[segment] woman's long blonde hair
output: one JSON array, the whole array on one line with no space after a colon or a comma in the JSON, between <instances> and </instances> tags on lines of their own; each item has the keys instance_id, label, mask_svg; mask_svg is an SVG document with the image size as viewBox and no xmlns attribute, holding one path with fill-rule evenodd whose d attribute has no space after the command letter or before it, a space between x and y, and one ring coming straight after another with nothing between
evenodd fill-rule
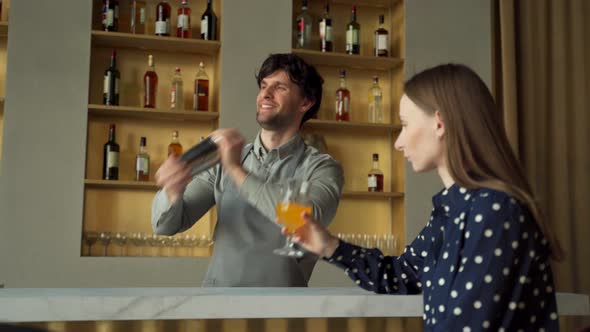
<instances>
[{"instance_id":1,"label":"woman's long blonde hair","mask_svg":"<svg viewBox=\"0 0 590 332\"><path fill-rule=\"evenodd\" d=\"M457 184L468 189L486 187L505 192L527 206L548 242L552 258L559 260L563 259L564 253L556 237L549 226L533 196L531 188L518 161L509 144L503 124L503 116L497 107L489 90L484 83L474 71L464 65L448 64L438 66L419 72L404 84L405 94L426 113L431 115L439 110L445 125L446 155L450 174Z\"/></svg>"}]
</instances>

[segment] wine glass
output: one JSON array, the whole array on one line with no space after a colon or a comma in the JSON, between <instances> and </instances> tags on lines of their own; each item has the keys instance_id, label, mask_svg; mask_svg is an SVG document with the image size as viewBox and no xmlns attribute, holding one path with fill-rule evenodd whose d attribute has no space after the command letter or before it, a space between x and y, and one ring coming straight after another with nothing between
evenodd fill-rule
<instances>
[{"instance_id":1,"label":"wine glass","mask_svg":"<svg viewBox=\"0 0 590 332\"><path fill-rule=\"evenodd\" d=\"M110 243L112 239L111 232L101 232L99 235L99 239L103 246L104 247L103 256L107 256L107 250Z\"/></svg>"},{"instance_id":2,"label":"wine glass","mask_svg":"<svg viewBox=\"0 0 590 332\"><path fill-rule=\"evenodd\" d=\"M140 256L142 256L142 248L145 243L144 239L144 235L140 232L134 232L129 235L129 240L137 249L138 247L139 255Z\"/></svg>"},{"instance_id":3,"label":"wine glass","mask_svg":"<svg viewBox=\"0 0 590 332\"><path fill-rule=\"evenodd\" d=\"M120 256L124 256L125 246L127 242L128 238L127 233L122 232L119 232L115 233L113 238L112 241L121 248L119 252Z\"/></svg>"},{"instance_id":4,"label":"wine glass","mask_svg":"<svg viewBox=\"0 0 590 332\"><path fill-rule=\"evenodd\" d=\"M288 180L286 188L283 188L282 198L277 204L276 212L279 223L286 227L287 233L285 246L274 250L273 252L278 255L300 258L304 256L304 251L299 248L292 240L292 235L301 227L306 223L300 216L303 211L312 214L312 206L307 197L307 192L309 188L309 182L303 181L299 187L294 179Z\"/></svg>"},{"instance_id":5,"label":"wine glass","mask_svg":"<svg viewBox=\"0 0 590 332\"><path fill-rule=\"evenodd\" d=\"M84 232L84 239L88 247L87 257L88 256L92 256L92 252L91 249L94 244L98 241L99 233L94 231Z\"/></svg>"},{"instance_id":6,"label":"wine glass","mask_svg":"<svg viewBox=\"0 0 590 332\"><path fill-rule=\"evenodd\" d=\"M152 252L152 256L158 256L158 250L162 243L161 237L159 235L155 234L148 235L148 237L147 242L151 248Z\"/></svg>"}]
</instances>

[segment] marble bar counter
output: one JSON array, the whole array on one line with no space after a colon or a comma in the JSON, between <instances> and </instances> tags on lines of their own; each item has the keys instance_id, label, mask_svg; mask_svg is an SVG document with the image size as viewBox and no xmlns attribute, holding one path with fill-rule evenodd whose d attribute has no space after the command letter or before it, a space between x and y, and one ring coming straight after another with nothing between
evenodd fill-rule
<instances>
[{"instance_id":1,"label":"marble bar counter","mask_svg":"<svg viewBox=\"0 0 590 332\"><path fill-rule=\"evenodd\" d=\"M377 295L358 288L87 288L81 289L49 288L34 288L18 289L0 289L0 321L7 322L91 321L113 320L219 319L244 318L294 318L367 317L422 317L422 295ZM588 295L557 293L559 315L590 315L590 304Z\"/></svg>"}]
</instances>

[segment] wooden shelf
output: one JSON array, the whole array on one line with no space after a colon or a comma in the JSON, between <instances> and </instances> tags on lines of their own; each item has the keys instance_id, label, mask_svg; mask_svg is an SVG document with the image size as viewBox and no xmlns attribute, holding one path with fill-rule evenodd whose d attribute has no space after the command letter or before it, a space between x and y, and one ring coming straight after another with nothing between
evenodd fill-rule
<instances>
[{"instance_id":1,"label":"wooden shelf","mask_svg":"<svg viewBox=\"0 0 590 332\"><path fill-rule=\"evenodd\" d=\"M315 129L334 129L357 130L369 130L375 132L379 132L388 133L395 132L401 130L401 126L397 125L387 124L367 123L347 122L331 120L319 120L311 119L305 123L304 128Z\"/></svg>"},{"instance_id":2,"label":"wooden shelf","mask_svg":"<svg viewBox=\"0 0 590 332\"><path fill-rule=\"evenodd\" d=\"M348 5L352 6L354 5L358 7L361 6L369 7L384 8L388 8L392 6L392 3L400 0L332 0L330 5Z\"/></svg>"},{"instance_id":3,"label":"wooden shelf","mask_svg":"<svg viewBox=\"0 0 590 332\"><path fill-rule=\"evenodd\" d=\"M8 34L8 21L0 21L0 36L7 36Z\"/></svg>"},{"instance_id":4,"label":"wooden shelf","mask_svg":"<svg viewBox=\"0 0 590 332\"><path fill-rule=\"evenodd\" d=\"M87 179L84 181L86 188L98 188L118 190L130 189L133 190L144 190L155 191L159 189L155 182L130 181L114 180L93 180ZM352 198L377 199L400 198L404 196L404 193L394 192L376 192L354 191L344 191L342 194L342 198Z\"/></svg>"},{"instance_id":5,"label":"wooden shelf","mask_svg":"<svg viewBox=\"0 0 590 332\"><path fill-rule=\"evenodd\" d=\"M215 55L219 50L221 45L219 41L212 41L196 39L183 39L175 37L165 37L116 32L109 32L94 30L92 32L92 42L94 46L99 46L125 48L130 48L142 50L150 50L170 52L177 52L194 54Z\"/></svg>"},{"instance_id":6,"label":"wooden shelf","mask_svg":"<svg viewBox=\"0 0 590 332\"><path fill-rule=\"evenodd\" d=\"M116 106L109 106L94 104L89 104L89 115L97 117L114 117L137 118L162 120L183 121L189 121L212 122L217 120L219 116L219 112L204 112L188 110L186 111L174 111L162 109L149 109L138 107Z\"/></svg>"},{"instance_id":7,"label":"wooden shelf","mask_svg":"<svg viewBox=\"0 0 590 332\"><path fill-rule=\"evenodd\" d=\"M371 70L377 70L388 71L402 66L404 61L400 58L367 56L357 55L350 55L342 53L330 52L324 52L299 49L293 49L292 53L298 55L308 62L316 65L336 67L343 68L341 67L349 68Z\"/></svg>"},{"instance_id":8,"label":"wooden shelf","mask_svg":"<svg viewBox=\"0 0 590 332\"><path fill-rule=\"evenodd\" d=\"M344 191L342 194L342 198L352 198L377 199L402 198L405 194L398 192L379 192L357 191Z\"/></svg>"},{"instance_id":9,"label":"wooden shelf","mask_svg":"<svg viewBox=\"0 0 590 332\"><path fill-rule=\"evenodd\" d=\"M154 191L158 189L158 186L154 182L134 181L112 180L97 180L85 179L84 181L86 188L118 189L147 190L152 190Z\"/></svg>"}]
</instances>

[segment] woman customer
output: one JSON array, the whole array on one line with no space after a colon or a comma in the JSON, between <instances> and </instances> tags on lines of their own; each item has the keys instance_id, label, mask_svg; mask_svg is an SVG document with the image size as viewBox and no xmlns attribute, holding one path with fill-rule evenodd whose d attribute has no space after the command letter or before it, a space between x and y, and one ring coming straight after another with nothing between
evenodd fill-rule
<instances>
[{"instance_id":1,"label":"woman customer","mask_svg":"<svg viewBox=\"0 0 590 332\"><path fill-rule=\"evenodd\" d=\"M558 242L534 199L531 189L509 144L504 130L502 116L485 84L471 69L462 65L448 64L434 67L419 73L405 83L400 105L401 132L394 147L403 154L417 173L436 169L445 187L433 197L433 210L428 224L400 256L385 256L377 249L365 249L339 240L308 215L302 215L307 223L293 237L301 246L343 269L360 287L377 293L398 294L423 294L425 331L555 331L559 329L553 278L548 258L561 260L563 253Z\"/></svg>"}]
</instances>

